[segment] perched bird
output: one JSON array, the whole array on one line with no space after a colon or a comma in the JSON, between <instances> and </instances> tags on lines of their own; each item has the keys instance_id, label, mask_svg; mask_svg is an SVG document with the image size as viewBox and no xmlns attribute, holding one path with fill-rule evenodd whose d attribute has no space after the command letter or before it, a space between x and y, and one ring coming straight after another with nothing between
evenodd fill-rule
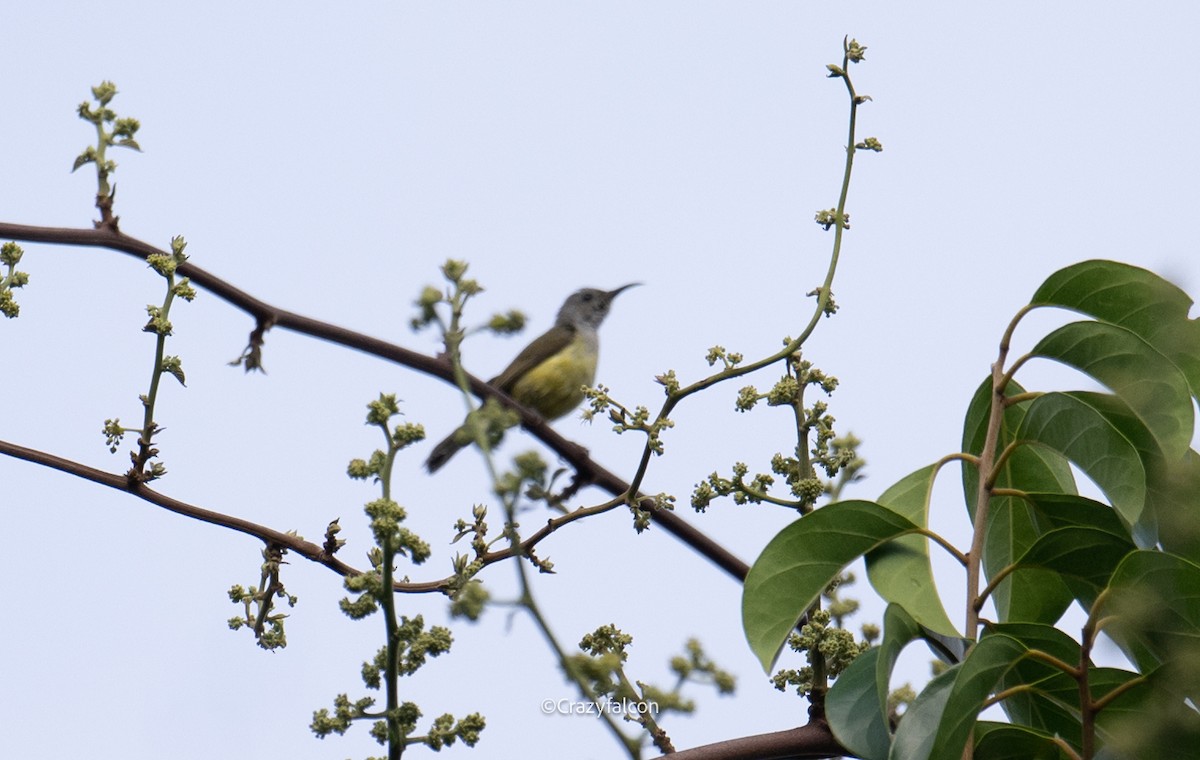
<instances>
[{"instance_id":1,"label":"perched bird","mask_svg":"<svg viewBox=\"0 0 1200 760\"><path fill-rule=\"evenodd\" d=\"M504 371L488 382L523 405L534 410L547 419L556 419L565 415L578 406L584 398L582 387L594 383L598 360L598 328L605 318L615 297L623 291L640 283L631 283L610 291L584 288L570 295L558 312L554 326L523 349ZM460 450L472 442L464 428L460 427L435 446L425 463L429 473L435 472Z\"/></svg>"}]
</instances>

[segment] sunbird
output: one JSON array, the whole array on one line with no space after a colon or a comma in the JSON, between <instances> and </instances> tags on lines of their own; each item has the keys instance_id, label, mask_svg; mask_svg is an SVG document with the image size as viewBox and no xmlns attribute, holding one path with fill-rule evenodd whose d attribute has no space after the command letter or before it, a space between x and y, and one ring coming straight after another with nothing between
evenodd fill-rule
<instances>
[{"instance_id":1,"label":"sunbird","mask_svg":"<svg viewBox=\"0 0 1200 760\"><path fill-rule=\"evenodd\" d=\"M553 327L527 345L503 372L488 382L521 404L534 410L548 420L560 418L576 408L584 399L583 387L594 384L599 354L598 329L608 314L613 301L618 294L641 283L631 283L609 291L586 287L570 295L559 310ZM461 449L473 442L465 427L460 427L435 446L425 463L429 473L435 472Z\"/></svg>"}]
</instances>

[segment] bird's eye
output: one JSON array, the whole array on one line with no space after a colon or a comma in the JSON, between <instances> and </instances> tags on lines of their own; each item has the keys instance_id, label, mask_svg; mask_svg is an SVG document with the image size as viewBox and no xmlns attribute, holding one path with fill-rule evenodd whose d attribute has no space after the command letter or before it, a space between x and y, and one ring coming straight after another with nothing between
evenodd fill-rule
<instances>
[{"instance_id":1,"label":"bird's eye","mask_svg":"<svg viewBox=\"0 0 1200 760\"><path fill-rule=\"evenodd\" d=\"M594 296L592 293L588 292L583 294L582 298L584 302L590 302L593 300Z\"/></svg>"}]
</instances>

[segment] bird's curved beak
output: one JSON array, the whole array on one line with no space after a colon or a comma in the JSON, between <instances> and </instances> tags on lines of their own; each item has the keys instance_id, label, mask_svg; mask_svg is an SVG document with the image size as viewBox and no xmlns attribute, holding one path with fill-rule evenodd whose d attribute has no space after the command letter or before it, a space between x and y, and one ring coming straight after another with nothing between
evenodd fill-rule
<instances>
[{"instance_id":1,"label":"bird's curved beak","mask_svg":"<svg viewBox=\"0 0 1200 760\"><path fill-rule=\"evenodd\" d=\"M633 282L619 287L613 290L609 291L605 294L607 301L611 302L614 298L622 292L630 288L639 286L643 283Z\"/></svg>"}]
</instances>

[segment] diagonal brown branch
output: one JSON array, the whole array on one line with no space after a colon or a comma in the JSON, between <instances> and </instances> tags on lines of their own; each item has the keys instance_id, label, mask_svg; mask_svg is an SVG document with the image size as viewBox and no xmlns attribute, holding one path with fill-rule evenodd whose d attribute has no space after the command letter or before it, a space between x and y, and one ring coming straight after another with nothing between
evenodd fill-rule
<instances>
[{"instance_id":1,"label":"diagonal brown branch","mask_svg":"<svg viewBox=\"0 0 1200 760\"><path fill-rule=\"evenodd\" d=\"M260 300L192 263L186 263L177 271L213 294L254 317L258 331L278 327L361 351L453 383L453 370L448 360L413 351L371 336L278 308ZM627 496L630 484L593 461L584 448L558 434L536 413L522 406L500 391L473 375L466 375L470 388L479 398L492 398L518 412L523 427L574 467L582 479L617 497ZM0 222L0 238L32 242L105 248L125 253L144 260L150 255L168 253L150 244L108 228L93 229L44 227ZM673 512L653 509L652 502L639 493L643 508L650 509L654 522L740 581L745 578L749 568L745 563ZM147 500L186 515L261 537L287 535L264 527L179 502L145 488L132 490L109 480L122 478L99 470L85 469L105 479L97 479L73 469L55 467L146 498L143 492L154 495ZM281 543L302 556L321 562L319 545L305 543L317 553L313 556L292 545L294 537ZM40 456L66 463L51 455L16 447ZM329 557L347 572L358 572ZM263 532L249 530L250 525Z\"/></svg>"},{"instance_id":2,"label":"diagonal brown branch","mask_svg":"<svg viewBox=\"0 0 1200 760\"><path fill-rule=\"evenodd\" d=\"M296 554L328 567L343 576L360 574L360 571L329 554L319 545L247 520L195 506L160 493L122 474L114 474L50 454L0 440L0 454L42 465L106 486L128 493L173 512L204 522L238 531L272 544L277 544Z\"/></svg>"}]
</instances>

